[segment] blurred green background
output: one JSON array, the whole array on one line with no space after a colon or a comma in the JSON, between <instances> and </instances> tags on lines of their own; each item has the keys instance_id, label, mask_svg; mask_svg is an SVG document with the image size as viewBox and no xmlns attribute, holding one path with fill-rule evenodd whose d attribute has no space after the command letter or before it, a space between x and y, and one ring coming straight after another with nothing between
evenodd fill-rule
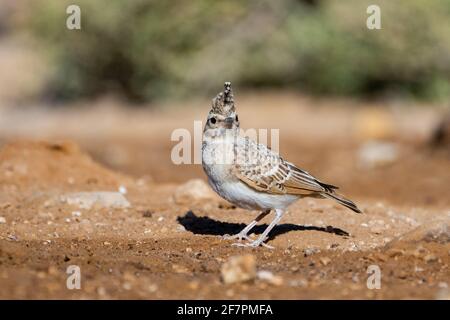
<instances>
[{"instance_id":1,"label":"blurred green background","mask_svg":"<svg viewBox=\"0 0 450 320\"><path fill-rule=\"evenodd\" d=\"M48 60L48 77L39 95L61 100L95 97L112 91L135 102L159 99L178 99L188 96L211 96L226 79L243 88L279 88L297 90L316 95L338 95L364 97L399 97L442 101L450 96L450 0L345 0L219 1L197 0L193 1L115 0L34 0L30 1L8 1L9 8L0 28L3 33L23 33ZM66 25L66 8L70 3L81 6L81 30L67 30ZM367 6L375 3L381 7L381 30L370 30L366 28Z\"/></svg>"}]
</instances>

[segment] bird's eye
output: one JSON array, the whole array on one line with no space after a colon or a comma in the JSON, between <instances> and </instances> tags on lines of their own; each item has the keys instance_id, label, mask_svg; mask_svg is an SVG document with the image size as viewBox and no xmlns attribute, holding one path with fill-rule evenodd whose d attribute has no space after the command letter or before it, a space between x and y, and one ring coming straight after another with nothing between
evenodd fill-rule
<instances>
[{"instance_id":1,"label":"bird's eye","mask_svg":"<svg viewBox=\"0 0 450 320\"><path fill-rule=\"evenodd\" d=\"M235 120L238 121L239 121L238 116L239 115L236 115Z\"/></svg>"},{"instance_id":2,"label":"bird's eye","mask_svg":"<svg viewBox=\"0 0 450 320\"><path fill-rule=\"evenodd\" d=\"M214 117L210 118L210 122L213 124L215 124L217 120L215 119L217 118Z\"/></svg>"}]
</instances>

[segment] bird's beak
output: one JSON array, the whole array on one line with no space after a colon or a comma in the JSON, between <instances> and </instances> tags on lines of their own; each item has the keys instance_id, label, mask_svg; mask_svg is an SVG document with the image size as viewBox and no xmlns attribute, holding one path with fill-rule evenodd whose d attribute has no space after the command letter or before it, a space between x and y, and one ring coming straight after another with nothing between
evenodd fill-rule
<instances>
[{"instance_id":1,"label":"bird's beak","mask_svg":"<svg viewBox=\"0 0 450 320\"><path fill-rule=\"evenodd\" d=\"M233 125L234 119L233 117L227 117L226 119L225 117L224 123L225 121L225 125L227 129L231 129Z\"/></svg>"}]
</instances>

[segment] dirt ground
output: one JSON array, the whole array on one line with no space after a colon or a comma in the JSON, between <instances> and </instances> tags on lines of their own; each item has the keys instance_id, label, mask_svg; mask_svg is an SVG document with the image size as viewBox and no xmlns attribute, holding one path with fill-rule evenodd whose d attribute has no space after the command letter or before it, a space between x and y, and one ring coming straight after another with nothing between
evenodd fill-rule
<instances>
[{"instance_id":1,"label":"dirt ground","mask_svg":"<svg viewBox=\"0 0 450 320\"><path fill-rule=\"evenodd\" d=\"M326 182L339 186L342 193L355 201L364 213L359 215L328 200L304 199L292 205L279 226L273 230L269 242L275 249L233 247L233 241L222 240L221 235L237 233L258 213L236 208L205 189L205 177L199 164L173 165L170 156L172 147L178 143L170 137L175 128L185 128L192 132L195 120L203 120L209 108L208 101L195 101L168 108L122 108L120 102L107 99L66 109L18 108L0 109L0 288L0 299L112 299L328 299L401 299L406 298L449 299L450 271L450 146L431 147L428 142L442 110L391 104L380 112L379 105L352 101L317 100L291 94L248 94L237 100L241 125L247 128L280 128L280 151L283 156ZM230 257L246 254L256 257L256 269L270 271L278 281L256 278L237 283L224 283L220 270ZM130 205L96 203L91 205L67 200L76 192L119 191ZM368 160L361 155L364 147L374 140L395 149L392 158ZM66 268L71 265L79 266L81 271L81 290L68 290ZM381 272L381 289L369 289L367 283L369 266L377 266ZM270 215L254 231L256 237L270 221Z\"/></svg>"}]
</instances>

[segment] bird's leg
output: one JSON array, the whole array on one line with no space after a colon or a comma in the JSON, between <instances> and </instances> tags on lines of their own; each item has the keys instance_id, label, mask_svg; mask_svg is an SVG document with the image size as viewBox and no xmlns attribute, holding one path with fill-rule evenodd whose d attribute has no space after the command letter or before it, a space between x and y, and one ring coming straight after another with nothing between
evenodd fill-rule
<instances>
[{"instance_id":1,"label":"bird's leg","mask_svg":"<svg viewBox=\"0 0 450 320\"><path fill-rule=\"evenodd\" d=\"M244 239L251 241L247 234L257 223L270 213L270 209L262 212L239 233L234 235L226 235L222 238L229 240L230 239L238 239L240 242L243 238Z\"/></svg>"},{"instance_id":2,"label":"bird's leg","mask_svg":"<svg viewBox=\"0 0 450 320\"><path fill-rule=\"evenodd\" d=\"M257 247L261 245L272 249L273 247L268 245L264 243L269 233L278 223L281 219L284 213L284 211L280 209L276 209L275 211L276 215L272 222L270 224L261 235L258 239L245 244L238 243L234 245L241 246Z\"/></svg>"}]
</instances>

